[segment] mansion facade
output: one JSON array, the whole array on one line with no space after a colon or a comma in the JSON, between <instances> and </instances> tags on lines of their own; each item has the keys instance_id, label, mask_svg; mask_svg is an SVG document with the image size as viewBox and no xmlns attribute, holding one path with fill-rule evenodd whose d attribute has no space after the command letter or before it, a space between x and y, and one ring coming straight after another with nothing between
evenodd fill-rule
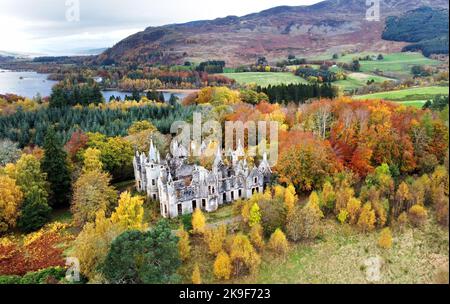
<instances>
[{"instance_id":1,"label":"mansion facade","mask_svg":"<svg viewBox=\"0 0 450 304\"><path fill-rule=\"evenodd\" d=\"M211 171L201 166L188 164L188 152L186 148L174 141L171 147L172 155L168 154L163 160L159 152L151 141L148 155L136 151L133 162L137 191L144 193L153 200L160 202L161 215L166 218L174 218L186 214L191 214L197 208L210 212L216 211L220 206L241 199L247 199L257 192L262 193L270 181L272 173L266 153L258 166L249 166L247 162L243 157L245 156L244 149L240 143L235 151L229 151L228 155L230 165L225 165L224 160L225 155L218 148Z\"/></svg>"}]
</instances>

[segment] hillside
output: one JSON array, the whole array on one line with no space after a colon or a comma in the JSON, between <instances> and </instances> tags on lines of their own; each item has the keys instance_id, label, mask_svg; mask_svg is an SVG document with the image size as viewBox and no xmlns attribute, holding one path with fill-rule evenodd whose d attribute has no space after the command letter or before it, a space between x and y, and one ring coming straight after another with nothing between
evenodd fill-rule
<instances>
[{"instance_id":1,"label":"hillside","mask_svg":"<svg viewBox=\"0 0 450 304\"><path fill-rule=\"evenodd\" d=\"M402 42L387 41L380 39L385 26L384 19L390 15L400 15L405 12L425 5L442 8L448 6L448 0L390 0L382 1L380 22L368 22L365 18L367 8L364 0L327 0L311 6L282 6L242 17L230 16L213 20L195 21L183 24L175 24L158 27L150 27L123 40L97 57L96 62L105 64L130 62L163 63L182 63L187 60L198 61L218 58L226 60L229 65L252 63L260 56L264 56L273 61L280 58L285 58L288 54L309 55L332 51L348 50L353 51L378 51L387 52L400 51L406 44Z\"/></svg>"},{"instance_id":2,"label":"hillside","mask_svg":"<svg viewBox=\"0 0 450 304\"><path fill-rule=\"evenodd\" d=\"M401 16L389 17L386 21L386 28L381 38L388 40L410 42L415 43L405 47L404 51L415 51L419 50L423 51L424 55L428 56L432 54L448 54L449 20L449 14L448 10L442 9L435 9L428 7L423 7L410 11Z\"/></svg>"}]
</instances>

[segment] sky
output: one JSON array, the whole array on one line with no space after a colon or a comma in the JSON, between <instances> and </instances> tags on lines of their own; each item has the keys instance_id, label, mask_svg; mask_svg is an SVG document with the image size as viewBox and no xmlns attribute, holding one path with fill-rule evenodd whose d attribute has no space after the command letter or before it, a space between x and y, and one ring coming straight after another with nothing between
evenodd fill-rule
<instances>
[{"instance_id":1,"label":"sky","mask_svg":"<svg viewBox=\"0 0 450 304\"><path fill-rule=\"evenodd\" d=\"M233 15L241 16L281 5L308 5L320 2L319 0L156 0L20 0L0 0L0 51L13 52L22 54L41 55L73 55L91 49L110 47L122 39L147 27L198 20L213 19Z\"/></svg>"}]
</instances>

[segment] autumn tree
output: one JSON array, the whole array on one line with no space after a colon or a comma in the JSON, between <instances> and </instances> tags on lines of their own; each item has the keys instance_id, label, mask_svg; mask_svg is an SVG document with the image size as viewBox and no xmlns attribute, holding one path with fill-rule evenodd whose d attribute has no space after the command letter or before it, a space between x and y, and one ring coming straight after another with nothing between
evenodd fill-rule
<instances>
[{"instance_id":1,"label":"autumn tree","mask_svg":"<svg viewBox=\"0 0 450 304\"><path fill-rule=\"evenodd\" d=\"M409 209L408 214L409 221L416 227L418 227L423 226L426 222L428 216L428 212L427 211L423 206L419 205L414 205Z\"/></svg>"},{"instance_id":2,"label":"autumn tree","mask_svg":"<svg viewBox=\"0 0 450 304\"><path fill-rule=\"evenodd\" d=\"M23 197L23 193L17 185L15 180L5 175L0 175L0 233L6 232L7 230L16 226L16 222L20 215L20 210L22 202Z\"/></svg>"},{"instance_id":3,"label":"autumn tree","mask_svg":"<svg viewBox=\"0 0 450 304\"><path fill-rule=\"evenodd\" d=\"M205 233L206 225L206 219L202 212L200 208L197 208L194 212L192 217L192 221L193 233L202 235Z\"/></svg>"},{"instance_id":4,"label":"autumn tree","mask_svg":"<svg viewBox=\"0 0 450 304\"><path fill-rule=\"evenodd\" d=\"M23 203L21 209L21 214L16 225L24 232L29 232L37 230L43 226L49 219L51 209L48 205L47 201L48 195L47 190L48 186L46 180L46 175L41 170L41 166L39 161L35 156L27 154L23 154L15 165L11 165L9 168L9 174L11 178L15 179L17 184L23 193Z\"/></svg>"},{"instance_id":5,"label":"autumn tree","mask_svg":"<svg viewBox=\"0 0 450 304\"><path fill-rule=\"evenodd\" d=\"M101 161L101 151L95 148L89 148L84 152L83 159L84 157L83 163L83 167L82 169L83 173L87 173L92 171L96 171L101 172L103 169L103 165Z\"/></svg>"},{"instance_id":6,"label":"autumn tree","mask_svg":"<svg viewBox=\"0 0 450 304\"><path fill-rule=\"evenodd\" d=\"M225 251L221 251L217 256L214 263L213 268L213 272L216 278L218 279L229 280L231 276L232 272L232 267L231 260L229 256Z\"/></svg>"},{"instance_id":7,"label":"autumn tree","mask_svg":"<svg viewBox=\"0 0 450 304\"><path fill-rule=\"evenodd\" d=\"M265 245L264 240L263 229L261 225L259 224L255 224L257 225L252 226L249 236L250 236L251 243L260 251L264 248Z\"/></svg>"},{"instance_id":8,"label":"autumn tree","mask_svg":"<svg viewBox=\"0 0 450 304\"><path fill-rule=\"evenodd\" d=\"M223 249L223 245L227 236L227 229L226 225L220 225L218 226L219 227L206 229L204 234L205 240L208 245L209 251L209 253L213 255L217 255Z\"/></svg>"},{"instance_id":9,"label":"autumn tree","mask_svg":"<svg viewBox=\"0 0 450 304\"><path fill-rule=\"evenodd\" d=\"M236 275L240 275L248 273L255 273L259 266L261 261L260 257L252 245L248 237L239 232L233 239L231 247L230 256L234 271Z\"/></svg>"},{"instance_id":10,"label":"autumn tree","mask_svg":"<svg viewBox=\"0 0 450 304\"><path fill-rule=\"evenodd\" d=\"M144 210L143 206L144 200L141 196L133 196L128 192L123 192L120 196L118 206L113 214L112 213L111 219L113 223L118 225L120 229L136 230L140 230L145 229L146 226L144 222Z\"/></svg>"},{"instance_id":11,"label":"autumn tree","mask_svg":"<svg viewBox=\"0 0 450 304\"><path fill-rule=\"evenodd\" d=\"M53 127L48 129L44 144L45 155L42 161L42 170L46 173L48 181L50 185L49 202L52 207L61 207L69 205L71 190L71 179L67 159L67 154L63 149L62 145L57 137Z\"/></svg>"},{"instance_id":12,"label":"autumn tree","mask_svg":"<svg viewBox=\"0 0 450 304\"><path fill-rule=\"evenodd\" d=\"M199 265L196 263L194 267L193 274L192 272L192 277L191 279L193 284L196 285L202 284L202 282L200 270Z\"/></svg>"},{"instance_id":13,"label":"autumn tree","mask_svg":"<svg viewBox=\"0 0 450 304\"><path fill-rule=\"evenodd\" d=\"M355 194L353 188L349 187L344 187L342 188L338 188L336 191L336 196L335 213L336 215L340 214L341 211L347 208L347 205L351 198L353 198Z\"/></svg>"},{"instance_id":14,"label":"autumn tree","mask_svg":"<svg viewBox=\"0 0 450 304\"><path fill-rule=\"evenodd\" d=\"M336 194L333 185L328 181L326 181L322 189L322 193L321 191L320 196L321 209L326 210L326 212L331 212L334 210L335 206L336 198Z\"/></svg>"},{"instance_id":15,"label":"autumn tree","mask_svg":"<svg viewBox=\"0 0 450 304\"><path fill-rule=\"evenodd\" d=\"M285 192L284 201L288 216L294 210L296 201L297 201L295 188L292 184L287 187Z\"/></svg>"},{"instance_id":16,"label":"autumn tree","mask_svg":"<svg viewBox=\"0 0 450 304\"><path fill-rule=\"evenodd\" d=\"M390 249L392 246L392 234L390 228L385 228L381 231L380 236L378 242L378 246L384 249Z\"/></svg>"},{"instance_id":17,"label":"autumn tree","mask_svg":"<svg viewBox=\"0 0 450 304\"><path fill-rule=\"evenodd\" d=\"M284 255L287 253L288 249L288 242L285 235L281 230L282 229L277 229L271 236L268 243L268 248L272 251L278 255Z\"/></svg>"},{"instance_id":18,"label":"autumn tree","mask_svg":"<svg viewBox=\"0 0 450 304\"><path fill-rule=\"evenodd\" d=\"M371 203L367 203L362 207L357 224L358 227L361 231L365 232L369 232L374 230L375 228L376 219L375 212L372 208Z\"/></svg>"},{"instance_id":19,"label":"autumn tree","mask_svg":"<svg viewBox=\"0 0 450 304\"><path fill-rule=\"evenodd\" d=\"M178 243L178 247L179 255L182 261L184 261L188 260L190 256L191 246L190 247L189 233L185 230L183 225L181 225L177 233L178 239L179 237Z\"/></svg>"},{"instance_id":20,"label":"autumn tree","mask_svg":"<svg viewBox=\"0 0 450 304\"><path fill-rule=\"evenodd\" d=\"M249 218L249 226L252 227L260 223L261 221L261 214L260 209L257 203L254 203L250 209Z\"/></svg>"},{"instance_id":21,"label":"autumn tree","mask_svg":"<svg viewBox=\"0 0 450 304\"><path fill-rule=\"evenodd\" d=\"M110 216L117 204L117 191L110 185L111 181L109 174L93 169L95 170L86 170L74 184L73 191L73 198L71 208L74 218L75 223L79 226L82 226L88 222L93 222L98 211L103 210L107 216Z\"/></svg>"},{"instance_id":22,"label":"autumn tree","mask_svg":"<svg viewBox=\"0 0 450 304\"><path fill-rule=\"evenodd\" d=\"M402 182L399 186L397 192L396 191L395 201L396 203L394 209L394 214L397 214L396 215L405 210L408 210L412 201L413 197L410 192L409 187L405 182Z\"/></svg>"},{"instance_id":23,"label":"autumn tree","mask_svg":"<svg viewBox=\"0 0 450 304\"><path fill-rule=\"evenodd\" d=\"M346 211L348 212L348 216L350 224L356 224L358 220L361 210L361 208L362 204L360 200L353 197L353 198L350 199L347 204Z\"/></svg>"},{"instance_id":24,"label":"autumn tree","mask_svg":"<svg viewBox=\"0 0 450 304\"><path fill-rule=\"evenodd\" d=\"M319 227L321 218L323 218L323 214L319 207L317 194L312 193L310 199L307 204L303 207L297 206L288 218L287 220L286 229L288 238L293 241L296 242L303 240L311 240L316 238L319 233Z\"/></svg>"}]
</instances>

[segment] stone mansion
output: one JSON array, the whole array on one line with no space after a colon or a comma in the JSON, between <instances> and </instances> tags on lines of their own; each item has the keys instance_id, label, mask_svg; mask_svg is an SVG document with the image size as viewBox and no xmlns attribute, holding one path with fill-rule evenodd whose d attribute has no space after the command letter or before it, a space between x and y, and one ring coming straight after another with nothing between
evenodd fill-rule
<instances>
[{"instance_id":1,"label":"stone mansion","mask_svg":"<svg viewBox=\"0 0 450 304\"><path fill-rule=\"evenodd\" d=\"M256 192L263 192L265 187L270 181L272 172L265 153L259 166L249 166L243 156L245 156L244 150L240 142L235 151L229 151L226 156L222 154L221 149L217 150L211 172L202 166L187 164L188 152L186 148L174 141L171 146L172 155L168 154L164 160L151 140L148 156L143 153L136 152L133 162L137 191L146 193L151 199L160 202L161 215L166 218L172 218L191 213L198 207L209 213L215 211L222 205L240 199L250 198ZM229 157L229 166L224 164L223 157Z\"/></svg>"}]
</instances>

